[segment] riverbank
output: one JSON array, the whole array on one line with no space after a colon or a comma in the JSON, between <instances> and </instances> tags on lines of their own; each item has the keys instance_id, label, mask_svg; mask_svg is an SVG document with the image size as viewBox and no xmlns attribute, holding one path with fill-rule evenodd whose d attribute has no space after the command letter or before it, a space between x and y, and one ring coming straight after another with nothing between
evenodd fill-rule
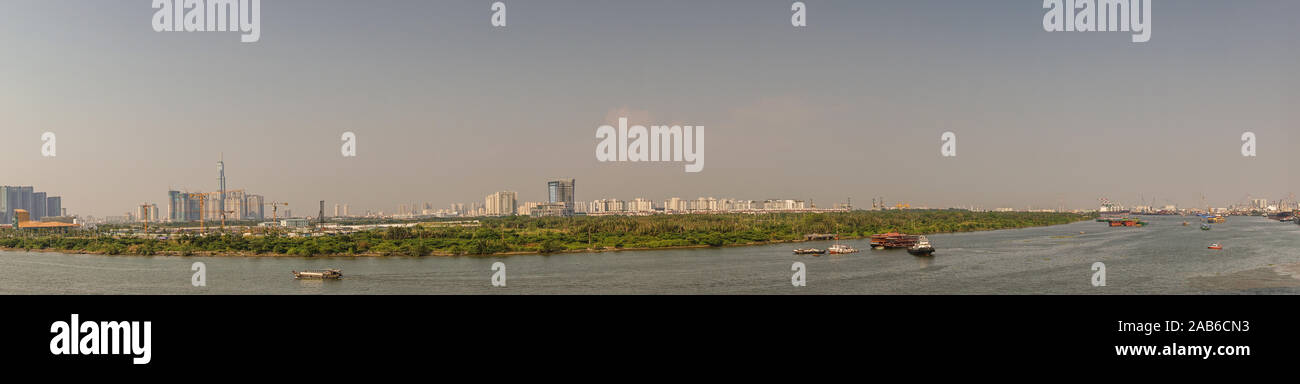
<instances>
[{"instance_id":1,"label":"riverbank","mask_svg":"<svg viewBox=\"0 0 1300 384\"><path fill-rule=\"evenodd\" d=\"M167 256L292 257L488 256L664 250L719 247L737 247L805 242L804 233L837 233L844 240L865 238L874 233L897 232L916 234L956 233L1049 226L1089 220L1091 215L1044 213L1001 213L958 211L897 211L875 212L860 211L837 213L778 214L663 215L644 217L511 218L487 218L478 229L437 226L398 227L348 234L309 237L259 236L232 233L200 236L182 234L166 240L74 234L33 237L10 235L0 238L0 250L104 255Z\"/></svg>"},{"instance_id":2,"label":"riverbank","mask_svg":"<svg viewBox=\"0 0 1300 384\"><path fill-rule=\"evenodd\" d=\"M503 294L848 294L1041 295L1300 294L1300 286L1278 274L1300 263L1300 226L1279 224L1260 218L1234 220L1209 232L1181 225L1182 217L1154 218L1143 228L1114 228L1088 221L1056 226L932 235L928 237L940 248L934 257L912 257L904 250L865 250L866 239L849 242L864 251L859 254L817 257L791 255L792 248L825 247L833 241L692 249L625 250L598 254L559 253L543 256L493 257L230 257L114 257L52 253L3 252L0 256L0 292L7 294L226 294L230 295L271 294ZM342 269L348 278L330 282L294 280L289 271L330 268ZM791 262L805 263L809 278L807 287L791 287ZM496 262L505 262L509 271L509 287L497 287L489 283ZM191 286L194 262L206 264L207 286ZM1107 285L1101 288L1091 284L1096 261L1107 266ZM1212 241L1225 245L1225 250L1205 249Z\"/></svg>"},{"instance_id":3,"label":"riverbank","mask_svg":"<svg viewBox=\"0 0 1300 384\"><path fill-rule=\"evenodd\" d=\"M246 252L231 252L197 251L186 254L175 251L159 251L148 255L142 254L123 253L111 254L101 251L88 251L52 249L25 249L0 247L0 252L19 252L52 253L80 255L129 256L163 256L186 257L314 257L319 258L342 257L373 257L377 258L388 257L489 257L531 255L554 254L573 254L619 252L716 248L744 247L804 242L806 241L790 241L788 242L777 242L727 245L716 247L705 245L679 246L655 248L633 248L568 250L546 253L534 251L519 251L477 255L461 255L435 252L422 256L388 255L373 252L350 254L325 254L306 256L287 254L270 254Z\"/></svg>"}]
</instances>

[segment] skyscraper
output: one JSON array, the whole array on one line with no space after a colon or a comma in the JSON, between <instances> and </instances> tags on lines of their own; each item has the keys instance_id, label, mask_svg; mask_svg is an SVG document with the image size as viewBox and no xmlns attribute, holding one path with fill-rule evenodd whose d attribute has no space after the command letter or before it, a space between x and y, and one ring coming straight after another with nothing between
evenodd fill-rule
<instances>
[{"instance_id":1,"label":"skyscraper","mask_svg":"<svg viewBox=\"0 0 1300 384\"><path fill-rule=\"evenodd\" d=\"M227 211L225 203L226 199L226 179L224 171L224 154L221 154L218 161L219 181L219 199L216 207L222 221L226 221L226 211Z\"/></svg>"},{"instance_id":2,"label":"skyscraper","mask_svg":"<svg viewBox=\"0 0 1300 384\"><path fill-rule=\"evenodd\" d=\"M13 213L15 209L23 209L20 205L18 190L16 187L8 186L0 186L0 224L8 224L12 223Z\"/></svg>"},{"instance_id":3,"label":"skyscraper","mask_svg":"<svg viewBox=\"0 0 1300 384\"><path fill-rule=\"evenodd\" d=\"M248 218L249 211L247 195L244 191L240 190L228 191L225 195L225 199L224 204L226 216L226 220L240 220Z\"/></svg>"},{"instance_id":4,"label":"skyscraper","mask_svg":"<svg viewBox=\"0 0 1300 384\"><path fill-rule=\"evenodd\" d=\"M517 193L512 191L502 191L488 195L485 199L485 205L486 215L493 216L506 216L516 214L518 206L517 199Z\"/></svg>"},{"instance_id":5,"label":"skyscraper","mask_svg":"<svg viewBox=\"0 0 1300 384\"><path fill-rule=\"evenodd\" d=\"M568 216L573 215L575 202L575 189L576 179L570 179L568 180L555 180L548 182L548 202L554 204L563 204L563 215Z\"/></svg>"},{"instance_id":6,"label":"skyscraper","mask_svg":"<svg viewBox=\"0 0 1300 384\"><path fill-rule=\"evenodd\" d=\"M33 187L29 186L18 186L18 205L15 209L21 209L25 210L30 214L32 211L33 199L34 201L33 193L34 195Z\"/></svg>"},{"instance_id":7,"label":"skyscraper","mask_svg":"<svg viewBox=\"0 0 1300 384\"><path fill-rule=\"evenodd\" d=\"M59 196L51 196L46 199L46 216L63 216L62 212L61 197Z\"/></svg>"},{"instance_id":8,"label":"skyscraper","mask_svg":"<svg viewBox=\"0 0 1300 384\"><path fill-rule=\"evenodd\" d=\"M260 220L264 220L265 199L262 195L248 194L246 196L246 200L245 204L247 208L247 216L243 219Z\"/></svg>"},{"instance_id":9,"label":"skyscraper","mask_svg":"<svg viewBox=\"0 0 1300 384\"><path fill-rule=\"evenodd\" d=\"M173 190L168 192L168 219L172 222L183 222L187 221L186 214L188 195L185 195L178 191Z\"/></svg>"},{"instance_id":10,"label":"skyscraper","mask_svg":"<svg viewBox=\"0 0 1300 384\"><path fill-rule=\"evenodd\" d=\"M47 204L47 194L44 192L34 192L32 195L32 202L28 210L32 215L32 221L39 221L48 215L46 214Z\"/></svg>"}]
</instances>

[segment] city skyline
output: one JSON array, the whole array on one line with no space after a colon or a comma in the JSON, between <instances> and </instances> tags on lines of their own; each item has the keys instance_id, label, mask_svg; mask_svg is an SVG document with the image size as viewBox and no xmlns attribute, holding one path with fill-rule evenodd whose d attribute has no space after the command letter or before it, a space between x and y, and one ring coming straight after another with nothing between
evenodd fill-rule
<instances>
[{"instance_id":1,"label":"city skyline","mask_svg":"<svg viewBox=\"0 0 1300 384\"><path fill-rule=\"evenodd\" d=\"M1180 209L1221 209L1274 206L1291 210L1297 209L1295 194L1289 192L1287 196L1275 198L1246 194L1235 200L1215 202L1205 199L1199 204L1186 204L1167 199L1158 199L1156 195L1145 197L1140 195L1136 201L1101 197L1093 205L1069 206L1060 201L1055 206L1002 204L988 205L978 204L932 205L922 202L888 200L885 196L871 197L871 209L894 209L903 205L915 209L948 209L953 208L992 211L997 210L1037 210L1082 211L1095 210L1110 203L1123 208L1145 207L1153 211L1172 205ZM197 221L198 213L187 213L202 210L208 222L222 220L220 214L232 197L246 201L236 203L239 210L234 220L266 220L265 207L273 204L291 207L285 203L261 203L267 201L264 196L246 193L244 189L229 190L225 199L220 193L225 187L225 162L223 157L216 167L217 185L210 193L193 192L209 196L202 198L209 203L202 209L195 199L188 204L177 201L179 195L191 195L190 188L170 188L165 201L180 205L167 204L165 214L158 213L158 204L149 199L145 199L146 204L152 204L151 221L166 216L168 221ZM570 203L587 204L610 200L625 202L644 200L652 203L652 209L663 211L673 211L668 208L670 200L691 201L714 198L719 195L706 194L676 193L657 198L641 195L631 198L605 195L593 196L589 199L577 199L574 186L576 179L550 179L546 180L546 191L540 194L544 197L536 201L518 198L518 192L513 190L493 192L485 198L490 201L495 195L508 193L515 206L510 212L519 212L526 203L556 203L556 194ZM424 200L424 209L416 209L413 202L408 211L402 210L406 203L390 202L389 207L362 207L360 216L351 214L351 204L325 201L335 205L335 217L392 216L429 216L429 211L441 211L431 208L441 206L464 207L463 203L452 202L436 203ZM471 202L471 209L456 211L456 216L499 216L508 214L488 208L491 202L479 203ZM785 200L804 202L811 208L816 204L814 199L797 196L770 196L762 198L751 198L733 199L729 197L717 197L718 201L728 199L754 202ZM123 211L127 221L140 221L139 203L127 210L104 215L70 213L70 215L103 218L121 217ZM831 206L838 207L854 198L847 195L844 199L832 201ZM61 205L61 196L51 196L55 204ZM576 212L587 213L593 208L585 207ZM34 214L33 220L52 215ZM854 209L865 209L869 207L855 204ZM250 206L247 201L257 201L257 207ZM28 188L32 187L6 187L0 189ZM407 199L398 201L420 201L420 199ZM567 182L567 188L556 186ZM387 208L395 205L396 209L391 211ZM340 210L349 214L337 215ZM205 188L193 188L201 192ZM45 195L42 191L33 195ZM826 209L824 204L818 209ZM572 208L565 212L574 212ZM881 206L876 206L878 199Z\"/></svg>"},{"instance_id":2,"label":"city skyline","mask_svg":"<svg viewBox=\"0 0 1300 384\"><path fill-rule=\"evenodd\" d=\"M1279 200L1300 189L1294 170L1300 82L1292 66L1300 60L1300 29L1286 17L1300 11L1297 2L1179 1L1155 5L1156 32L1148 43L1134 44L1122 35L1050 33L1042 30L1043 9L1036 2L809 2L809 27L791 30L788 1L698 4L691 2L512 2L510 27L497 31L487 25L488 7L477 2L376 4L339 1L267 1L259 43L243 44L226 34L155 33L148 3L70 2L6 2L0 9L0 52L13 60L0 66L0 114L7 146L0 159L8 165L0 185L37 185L60 192L71 214L117 216L146 201L163 207L170 186L218 191L212 164L224 153L229 181L312 216L318 201L349 203L353 212L390 210L403 202L475 202L496 191L518 191L518 201L546 201L537 185L557 176L583 180L578 200L726 196L867 202L873 197L926 206L1093 208L1102 197L1131 206L1140 199L1183 206L1226 205L1253 197ZM680 165L596 161L594 131L622 117L634 124L697 124L708 127L708 168L685 174ZM951 130L959 139L958 158L940 157L941 134ZM58 157L40 157L42 132L58 134ZM1241 136L1246 130L1258 136L1258 157L1241 157ZM356 133L358 157L339 157L341 133ZM69 17L69 8L104 17Z\"/></svg>"}]
</instances>

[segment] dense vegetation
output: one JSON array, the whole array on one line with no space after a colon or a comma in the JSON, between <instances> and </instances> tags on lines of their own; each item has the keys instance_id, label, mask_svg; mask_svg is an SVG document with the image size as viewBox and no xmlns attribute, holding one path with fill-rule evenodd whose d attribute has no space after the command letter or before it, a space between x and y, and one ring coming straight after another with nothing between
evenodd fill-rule
<instances>
[{"instance_id":1,"label":"dense vegetation","mask_svg":"<svg viewBox=\"0 0 1300 384\"><path fill-rule=\"evenodd\" d=\"M54 250L111 254L153 255L238 254L314 256L319 255L383 255L387 256L484 255L517 252L550 252L642 248L738 245L802 240L807 233L836 233L845 238L858 238L889 231L919 234L1005 229L1063 224L1090 218L1084 215L1056 213L1000 213L953 210L909 210L877 212L682 215L622 216L556 218L503 217L479 219L481 225L476 227L432 226L380 229L356 233L313 237L290 237L281 235L245 236L239 234L181 235L166 240L146 239L87 232L72 232L64 234L37 234L8 230L0 234L0 248Z\"/></svg>"}]
</instances>

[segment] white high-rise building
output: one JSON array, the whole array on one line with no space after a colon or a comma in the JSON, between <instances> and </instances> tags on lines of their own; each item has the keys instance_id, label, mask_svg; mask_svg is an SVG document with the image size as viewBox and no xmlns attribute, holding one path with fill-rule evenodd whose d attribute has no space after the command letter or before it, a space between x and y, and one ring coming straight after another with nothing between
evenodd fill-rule
<instances>
[{"instance_id":1,"label":"white high-rise building","mask_svg":"<svg viewBox=\"0 0 1300 384\"><path fill-rule=\"evenodd\" d=\"M628 203L628 211L633 212L644 213L653 212L654 208L653 201L647 199L641 198L637 198Z\"/></svg>"},{"instance_id":2,"label":"white high-rise building","mask_svg":"<svg viewBox=\"0 0 1300 384\"><path fill-rule=\"evenodd\" d=\"M485 199L484 210L484 214L488 216L501 216L516 215L518 208L517 193L512 191L502 191L488 195Z\"/></svg>"},{"instance_id":3,"label":"white high-rise building","mask_svg":"<svg viewBox=\"0 0 1300 384\"><path fill-rule=\"evenodd\" d=\"M664 208L665 212L682 212L687 211L686 201L685 201L680 198L674 197L665 201Z\"/></svg>"}]
</instances>

